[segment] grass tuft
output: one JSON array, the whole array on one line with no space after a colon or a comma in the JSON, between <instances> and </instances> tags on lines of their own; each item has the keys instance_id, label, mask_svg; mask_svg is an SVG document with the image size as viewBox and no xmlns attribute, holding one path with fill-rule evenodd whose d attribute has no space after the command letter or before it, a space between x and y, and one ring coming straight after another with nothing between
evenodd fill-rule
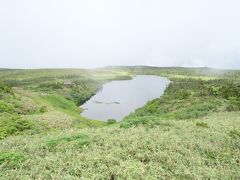
<instances>
[{"instance_id":1,"label":"grass tuft","mask_svg":"<svg viewBox=\"0 0 240 180\"><path fill-rule=\"evenodd\" d=\"M16 168L20 166L22 162L24 162L27 158L23 154L16 152L0 152L0 166L2 166L4 168Z\"/></svg>"},{"instance_id":2,"label":"grass tuft","mask_svg":"<svg viewBox=\"0 0 240 180\"><path fill-rule=\"evenodd\" d=\"M46 144L47 148L51 151L58 146L64 144L75 141L76 142L77 142L78 147L84 146L85 145L89 145L90 143L90 139L87 135L81 134L75 136L71 136L61 137L62 138L48 140Z\"/></svg>"},{"instance_id":3,"label":"grass tuft","mask_svg":"<svg viewBox=\"0 0 240 180\"><path fill-rule=\"evenodd\" d=\"M209 128L208 124L204 122L198 122L197 121L196 126L205 128Z\"/></svg>"},{"instance_id":4,"label":"grass tuft","mask_svg":"<svg viewBox=\"0 0 240 180\"><path fill-rule=\"evenodd\" d=\"M229 134L232 138L236 139L240 138L240 130L234 129L230 131Z\"/></svg>"},{"instance_id":5,"label":"grass tuft","mask_svg":"<svg viewBox=\"0 0 240 180\"><path fill-rule=\"evenodd\" d=\"M34 123L32 121L28 120L26 120L17 115L10 115L12 116L7 115L0 118L0 139L4 139L2 138L12 135L17 135L21 133L26 130L29 130L34 128Z\"/></svg>"}]
</instances>

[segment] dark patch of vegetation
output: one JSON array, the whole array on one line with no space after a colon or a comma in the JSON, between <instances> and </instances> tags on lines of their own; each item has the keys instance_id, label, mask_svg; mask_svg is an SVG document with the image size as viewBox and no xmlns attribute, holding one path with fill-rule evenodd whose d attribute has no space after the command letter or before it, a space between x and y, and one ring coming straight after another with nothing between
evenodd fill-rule
<instances>
[{"instance_id":1,"label":"dark patch of vegetation","mask_svg":"<svg viewBox=\"0 0 240 180\"><path fill-rule=\"evenodd\" d=\"M22 162L23 162L27 159L23 154L16 152L0 152L0 165L4 168L16 168L20 166Z\"/></svg>"},{"instance_id":2,"label":"dark patch of vegetation","mask_svg":"<svg viewBox=\"0 0 240 180\"><path fill-rule=\"evenodd\" d=\"M1 94L0 98L3 94L4 93L11 93L12 94L13 93L11 87L11 86L1 81L0 82L0 96Z\"/></svg>"},{"instance_id":3,"label":"dark patch of vegetation","mask_svg":"<svg viewBox=\"0 0 240 180\"><path fill-rule=\"evenodd\" d=\"M120 123L120 127L123 128L138 127L136 126L142 125L150 127L154 127L152 126L161 124L161 119L159 117L155 116L138 116L136 117L129 117L129 119L127 118L123 121Z\"/></svg>"},{"instance_id":4,"label":"dark patch of vegetation","mask_svg":"<svg viewBox=\"0 0 240 180\"><path fill-rule=\"evenodd\" d=\"M91 98L91 97L96 93L88 90L89 89L84 89L84 88L80 86L76 86L72 88L70 92L69 98L68 99L72 100L76 103L74 104L80 105L82 104Z\"/></svg>"},{"instance_id":5,"label":"dark patch of vegetation","mask_svg":"<svg viewBox=\"0 0 240 180\"><path fill-rule=\"evenodd\" d=\"M113 80L131 80L132 78L132 76L126 75L124 76L115 76L117 77L110 79Z\"/></svg>"},{"instance_id":6,"label":"dark patch of vegetation","mask_svg":"<svg viewBox=\"0 0 240 180\"><path fill-rule=\"evenodd\" d=\"M108 125L113 124L115 124L117 121L114 119L108 119L107 122Z\"/></svg>"},{"instance_id":7,"label":"dark patch of vegetation","mask_svg":"<svg viewBox=\"0 0 240 180\"><path fill-rule=\"evenodd\" d=\"M0 100L0 113L6 112L11 113L15 112L14 111L14 107L10 104L4 101Z\"/></svg>"},{"instance_id":8,"label":"dark patch of vegetation","mask_svg":"<svg viewBox=\"0 0 240 180\"><path fill-rule=\"evenodd\" d=\"M45 82L40 84L39 87L39 88L44 89L52 90L59 89L63 89L64 85L64 83L59 81L55 81L57 82Z\"/></svg>"},{"instance_id":9,"label":"dark patch of vegetation","mask_svg":"<svg viewBox=\"0 0 240 180\"><path fill-rule=\"evenodd\" d=\"M240 130L234 129L230 131L229 134L232 138L236 138L234 139L240 138Z\"/></svg>"},{"instance_id":10,"label":"dark patch of vegetation","mask_svg":"<svg viewBox=\"0 0 240 180\"><path fill-rule=\"evenodd\" d=\"M207 149L203 151L205 152L204 153L207 159L211 160L215 160L216 158L217 153L214 151Z\"/></svg>"},{"instance_id":11,"label":"dark patch of vegetation","mask_svg":"<svg viewBox=\"0 0 240 180\"><path fill-rule=\"evenodd\" d=\"M16 135L22 133L23 131L32 129L34 127L34 123L32 121L28 120L26 120L17 115L6 115L0 118L0 139L4 139L2 138L12 135Z\"/></svg>"},{"instance_id":12,"label":"dark patch of vegetation","mask_svg":"<svg viewBox=\"0 0 240 180\"><path fill-rule=\"evenodd\" d=\"M61 145L69 142L76 141L78 146L78 147L86 145L89 145L90 143L90 138L86 135L82 134L78 134L80 135L72 136L63 137L56 139L54 139L47 141L46 145L49 150L52 150L59 145Z\"/></svg>"},{"instance_id":13,"label":"dark patch of vegetation","mask_svg":"<svg viewBox=\"0 0 240 180\"><path fill-rule=\"evenodd\" d=\"M218 90L218 94L225 98L228 102L226 109L228 111L239 111L240 109L240 84L236 83L232 81L230 82L226 82L226 83L221 85Z\"/></svg>"},{"instance_id":14,"label":"dark patch of vegetation","mask_svg":"<svg viewBox=\"0 0 240 180\"><path fill-rule=\"evenodd\" d=\"M83 79L79 80L74 80L74 86L72 86L69 93L66 97L70 100L72 100L78 106L82 105L84 103L88 100L100 89L102 84L104 83L103 81L99 81L88 79Z\"/></svg>"},{"instance_id":15,"label":"dark patch of vegetation","mask_svg":"<svg viewBox=\"0 0 240 180\"><path fill-rule=\"evenodd\" d=\"M209 128L208 124L204 122L198 122L197 121L196 126L205 128Z\"/></svg>"},{"instance_id":16,"label":"dark patch of vegetation","mask_svg":"<svg viewBox=\"0 0 240 180\"><path fill-rule=\"evenodd\" d=\"M44 113L47 112L47 106L43 106L41 107L40 107L39 111L40 113Z\"/></svg>"}]
</instances>

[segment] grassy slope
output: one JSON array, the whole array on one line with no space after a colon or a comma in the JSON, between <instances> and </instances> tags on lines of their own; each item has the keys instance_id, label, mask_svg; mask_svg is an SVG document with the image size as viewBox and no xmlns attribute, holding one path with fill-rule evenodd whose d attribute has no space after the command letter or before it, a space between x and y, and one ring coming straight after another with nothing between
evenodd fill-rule
<instances>
[{"instance_id":1,"label":"grassy slope","mask_svg":"<svg viewBox=\"0 0 240 180\"><path fill-rule=\"evenodd\" d=\"M131 78L127 72L121 71L106 70L102 69L96 70L68 69L58 69L24 70L9 70L5 69L0 71L1 80L14 87L11 93L2 92L0 99L0 108L4 110L0 110L0 139L13 134L22 134L22 130L31 134L35 133L44 132L51 130L63 129L73 127L77 127L81 128L86 127L101 127L105 125L105 123L93 120L92 120L79 116L81 109L77 107L91 97L99 88L104 82L116 79L122 79ZM68 79L74 83L70 86L65 87L63 83Z\"/></svg>"},{"instance_id":2,"label":"grassy slope","mask_svg":"<svg viewBox=\"0 0 240 180\"><path fill-rule=\"evenodd\" d=\"M240 133L240 112L226 112L225 107L230 100L220 96L199 96L199 92L194 86L190 88L180 88L185 91L168 91L162 98L155 100L131 115L122 123L99 129L91 128L78 129L77 126L102 126L102 124L97 125L91 121L78 117L79 109L58 90L47 91L48 96L41 96L42 89L34 88L34 82L24 85L24 89L16 89L15 93L22 97L28 97L39 107L46 106L48 111L43 113L28 113L20 116L35 122L46 122L47 132L39 134L34 133L9 137L0 141L0 179L11 179L17 176L21 179L52 179L73 179L81 177L93 179L94 178L112 179L116 178L123 179L127 178L150 179L169 178L188 179L216 178L223 179L239 179ZM195 79L200 78L204 80L204 88L208 79L234 79L234 83L240 80L234 71L222 71L203 68L197 69L171 68L148 68L144 67L132 68L117 67L98 70L97 72L91 71L91 79L101 83L113 79L123 79L132 74L152 74L165 76L176 82L184 81L188 77ZM89 76L86 70L53 70L49 71L43 70L30 71L36 81L42 75L50 77L54 75L60 80L68 74L70 78L80 78ZM14 75L6 70L4 77L7 73L13 79L25 79L29 77L29 72L21 71L14 71ZM197 113L190 113L184 106L188 103L194 103L188 106L193 108ZM209 104L213 104L218 109L209 110ZM52 128L62 130L52 132ZM196 106L204 104L204 108ZM88 88L90 84L83 84ZM190 93L183 92L190 89ZM170 98L163 102L163 98ZM221 101L219 105L214 101ZM44 127L42 124L35 127ZM180 100L174 101L181 96ZM195 84L196 81L189 81ZM165 110L161 111L162 106Z\"/></svg>"},{"instance_id":3,"label":"grassy slope","mask_svg":"<svg viewBox=\"0 0 240 180\"><path fill-rule=\"evenodd\" d=\"M205 178L216 179L240 179L239 168L240 147L239 140L240 118L240 114L235 112L227 113L214 114L206 118L187 121L177 121L173 120L168 122L162 121L159 126L148 128L141 126L135 128L125 129L116 127L99 129L85 129L79 130L73 129L44 135L24 136L10 137L0 142L0 152L14 153L19 156L27 159L21 162L17 157L16 159L10 158L1 165L0 177L3 179L12 179L17 176L21 179L73 179L81 177L93 179L96 178L109 179L115 177L122 179L155 179L160 178L201 179ZM207 123L207 126L202 126L198 124ZM77 138L80 134L83 138Z\"/></svg>"}]
</instances>

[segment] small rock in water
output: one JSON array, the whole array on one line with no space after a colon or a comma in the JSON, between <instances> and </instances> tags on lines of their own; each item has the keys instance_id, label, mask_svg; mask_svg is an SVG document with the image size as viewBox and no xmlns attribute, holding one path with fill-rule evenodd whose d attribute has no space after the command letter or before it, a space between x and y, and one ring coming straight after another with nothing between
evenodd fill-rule
<instances>
[{"instance_id":1,"label":"small rock in water","mask_svg":"<svg viewBox=\"0 0 240 180\"><path fill-rule=\"evenodd\" d=\"M120 104L120 102L107 102L109 103L105 103L108 104Z\"/></svg>"},{"instance_id":2,"label":"small rock in water","mask_svg":"<svg viewBox=\"0 0 240 180\"><path fill-rule=\"evenodd\" d=\"M94 101L95 104L103 104L103 102L99 101Z\"/></svg>"}]
</instances>

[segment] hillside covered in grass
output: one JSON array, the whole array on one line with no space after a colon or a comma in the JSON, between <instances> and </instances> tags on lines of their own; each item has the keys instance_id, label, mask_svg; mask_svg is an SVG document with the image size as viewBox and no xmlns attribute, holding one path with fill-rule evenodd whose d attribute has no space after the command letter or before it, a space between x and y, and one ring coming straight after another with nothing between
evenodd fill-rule
<instances>
[{"instance_id":1,"label":"hillside covered in grass","mask_svg":"<svg viewBox=\"0 0 240 180\"><path fill-rule=\"evenodd\" d=\"M0 69L1 82L0 88L0 179L6 179L103 179L210 179L239 179L240 158L240 72L233 70L221 70L206 68L170 68L144 67L109 67L95 70L73 69L10 70L6 69ZM81 109L77 106L82 104L98 91L104 83L114 80L125 80L139 74L152 75L160 75L168 78L172 81L163 96L148 103L126 117L119 123L112 124L84 118L80 116Z\"/></svg>"},{"instance_id":2,"label":"hillside covered in grass","mask_svg":"<svg viewBox=\"0 0 240 180\"><path fill-rule=\"evenodd\" d=\"M36 133L73 127L100 127L104 126L104 123L99 121L89 120L80 116L81 109L78 106L82 104L86 101L98 91L103 83L116 79L132 79L128 72L105 70L98 70L64 69L54 70L56 69L42 70L7 70L5 69L0 71L1 82L0 107L1 118L0 135L0 139L10 135L22 134L22 132L32 134Z\"/></svg>"}]
</instances>

